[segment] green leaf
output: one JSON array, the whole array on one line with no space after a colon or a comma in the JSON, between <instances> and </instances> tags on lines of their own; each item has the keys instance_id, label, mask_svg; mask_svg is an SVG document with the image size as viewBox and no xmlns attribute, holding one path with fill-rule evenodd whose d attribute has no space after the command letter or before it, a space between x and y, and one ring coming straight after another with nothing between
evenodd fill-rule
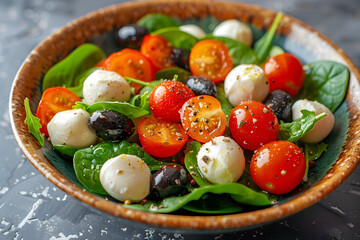
<instances>
[{"instance_id":1,"label":"green leaf","mask_svg":"<svg viewBox=\"0 0 360 240\"><path fill-rule=\"evenodd\" d=\"M62 86L67 88L76 86L80 85L80 77L84 72L93 67L102 60L106 57L104 52L100 48L93 44L85 43L78 47L73 51L64 59L50 68L50 70L45 74L42 87L42 91L44 91L48 88L56 86Z\"/></svg>"},{"instance_id":2,"label":"green leaf","mask_svg":"<svg viewBox=\"0 0 360 240\"><path fill-rule=\"evenodd\" d=\"M307 179L309 167L309 163L310 161L314 161L320 158L323 153L327 151L327 144L323 142L319 143L314 143L316 144L305 143L304 146L304 153L306 161L306 168L305 175L304 175Z\"/></svg>"},{"instance_id":3,"label":"green leaf","mask_svg":"<svg viewBox=\"0 0 360 240\"><path fill-rule=\"evenodd\" d=\"M149 103L149 97L151 93L152 92L147 91L141 94L136 95L130 99L130 104L134 105L135 106L146 110L150 112Z\"/></svg>"},{"instance_id":4,"label":"green leaf","mask_svg":"<svg viewBox=\"0 0 360 240\"><path fill-rule=\"evenodd\" d=\"M138 20L137 24L141 26L143 26L149 30L149 32L153 32L160 29L170 27L179 27L179 24L172 18L162 14L154 13L152 14L148 14Z\"/></svg>"},{"instance_id":5,"label":"green leaf","mask_svg":"<svg viewBox=\"0 0 360 240\"><path fill-rule=\"evenodd\" d=\"M279 134L278 139L282 140L286 140L291 142L295 142L297 141L313 128L314 125L317 121L326 116L326 113L323 113L316 116L315 113L304 109L305 110L301 110L302 116L302 117L294 121L289 123L285 123L285 122L281 120L280 122L279 129Z\"/></svg>"},{"instance_id":6,"label":"green leaf","mask_svg":"<svg viewBox=\"0 0 360 240\"><path fill-rule=\"evenodd\" d=\"M102 194L107 194L101 184L99 177L100 170L103 164L108 160L114 157L118 156L122 154L128 154L137 156L143 160L149 167L151 171L158 170L162 166L166 165L166 163L154 160L151 156L144 151L141 147L134 143L132 144L126 141L122 141L118 143L104 142L91 147L77 151L74 156L74 169L79 182L83 184L88 191L97 193Z\"/></svg>"},{"instance_id":7,"label":"green leaf","mask_svg":"<svg viewBox=\"0 0 360 240\"><path fill-rule=\"evenodd\" d=\"M178 77L178 81L179 81L185 84L187 79L191 74L190 72L184 69L177 67L170 67L172 68L168 68L158 71L155 75L155 79L172 80L176 74Z\"/></svg>"},{"instance_id":8,"label":"green leaf","mask_svg":"<svg viewBox=\"0 0 360 240\"><path fill-rule=\"evenodd\" d=\"M44 137L40 131L41 126L42 127L40 123L40 119L34 116L31 111L28 98L25 98L24 101L24 105L26 113L26 117L24 123L28 126L28 130L35 138L38 142L40 146L44 146Z\"/></svg>"},{"instance_id":9,"label":"green leaf","mask_svg":"<svg viewBox=\"0 0 360 240\"><path fill-rule=\"evenodd\" d=\"M233 107L226 97L225 94L224 88L224 84L222 83L216 85L217 90L217 94L216 99L220 102L222 110L225 114L227 121L228 122L231 112L233 109Z\"/></svg>"},{"instance_id":10,"label":"green leaf","mask_svg":"<svg viewBox=\"0 0 360 240\"><path fill-rule=\"evenodd\" d=\"M303 87L297 97L297 99L303 99L314 100L319 102L323 104L333 112L337 109L344 99L347 91L349 79L349 70L343 64L331 61L318 61L313 63L309 64L304 67L306 70L305 74L306 74Z\"/></svg>"},{"instance_id":11,"label":"green leaf","mask_svg":"<svg viewBox=\"0 0 360 240\"><path fill-rule=\"evenodd\" d=\"M67 156L72 157L75 155L76 151L80 150L78 149L73 147L62 145L53 145L54 149Z\"/></svg>"},{"instance_id":12,"label":"green leaf","mask_svg":"<svg viewBox=\"0 0 360 240\"><path fill-rule=\"evenodd\" d=\"M161 36L171 43L172 46L176 48L181 48L186 50L191 51L192 47L200 40L198 38L186 32L182 31L177 27L169 27L165 28L162 28L156 31L152 32L152 34Z\"/></svg>"},{"instance_id":13,"label":"green leaf","mask_svg":"<svg viewBox=\"0 0 360 240\"><path fill-rule=\"evenodd\" d=\"M89 76L95 71L101 68L91 68L86 70L78 76L78 80L75 81L78 82L78 85L73 87L66 87L73 92L81 98L83 98L83 84L84 82L87 78Z\"/></svg>"},{"instance_id":14,"label":"green leaf","mask_svg":"<svg viewBox=\"0 0 360 240\"><path fill-rule=\"evenodd\" d=\"M258 63L258 59L256 54L255 53L250 47L243 43L239 41L230 38L224 37L223 37L208 36L200 40L206 39L210 39L217 40L224 43L228 49L229 53L233 59L233 63L234 67L241 64L256 64Z\"/></svg>"},{"instance_id":15,"label":"green leaf","mask_svg":"<svg viewBox=\"0 0 360 240\"><path fill-rule=\"evenodd\" d=\"M277 46L273 46L270 51L269 53L269 57L271 57L281 54L285 52L281 47Z\"/></svg>"},{"instance_id":16,"label":"green leaf","mask_svg":"<svg viewBox=\"0 0 360 240\"><path fill-rule=\"evenodd\" d=\"M282 13L278 13L275 18L271 26L262 38L259 39L254 45L254 50L260 62L261 63L265 62L270 53L271 49L272 49L274 37L283 15Z\"/></svg>"}]
</instances>

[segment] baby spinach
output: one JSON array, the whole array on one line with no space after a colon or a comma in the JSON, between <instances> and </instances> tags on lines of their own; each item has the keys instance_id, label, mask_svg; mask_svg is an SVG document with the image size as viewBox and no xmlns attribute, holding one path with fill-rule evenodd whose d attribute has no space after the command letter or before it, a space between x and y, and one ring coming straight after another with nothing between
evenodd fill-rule
<instances>
[{"instance_id":1,"label":"baby spinach","mask_svg":"<svg viewBox=\"0 0 360 240\"><path fill-rule=\"evenodd\" d=\"M40 123L40 119L34 116L31 111L28 98L25 98L24 101L24 105L26 113L26 117L24 123L28 126L28 130L35 138L39 144L40 146L44 146L44 137L40 131L41 126L42 127Z\"/></svg>"},{"instance_id":2,"label":"baby spinach","mask_svg":"<svg viewBox=\"0 0 360 240\"><path fill-rule=\"evenodd\" d=\"M95 66L95 65L106 57L104 52L100 48L93 44L85 43L78 47L73 51L64 59L50 68L50 69L45 75L43 81L42 89L44 92L47 88L57 86L70 87L74 87L79 85L80 78L79 77L87 70Z\"/></svg>"},{"instance_id":3,"label":"baby spinach","mask_svg":"<svg viewBox=\"0 0 360 240\"><path fill-rule=\"evenodd\" d=\"M313 144L305 143L303 147L306 161L306 169L304 177L306 179L308 174L309 168L309 162L317 160L323 153L327 151L327 144L323 142L321 142Z\"/></svg>"},{"instance_id":4,"label":"baby spinach","mask_svg":"<svg viewBox=\"0 0 360 240\"><path fill-rule=\"evenodd\" d=\"M295 142L305 135L305 134L311 130L316 122L322 118L326 116L326 113L322 113L318 115L315 115L315 113L304 109L305 110L301 110L302 116L302 117L294 121L289 123L285 123L284 121L280 121L278 138L281 140L286 140L291 142Z\"/></svg>"},{"instance_id":5,"label":"baby spinach","mask_svg":"<svg viewBox=\"0 0 360 240\"><path fill-rule=\"evenodd\" d=\"M101 68L91 68L86 70L78 76L78 80L75 81L78 82L78 85L73 87L66 87L73 92L81 98L83 98L83 84L84 82L87 78L90 75L95 71Z\"/></svg>"},{"instance_id":6,"label":"baby spinach","mask_svg":"<svg viewBox=\"0 0 360 240\"><path fill-rule=\"evenodd\" d=\"M196 37L186 32L182 31L177 27L166 27L168 28L163 28L156 31L152 32L152 34L161 36L171 43L172 46L176 48L181 48L190 51L193 46L197 43L199 39Z\"/></svg>"},{"instance_id":7,"label":"baby spinach","mask_svg":"<svg viewBox=\"0 0 360 240\"><path fill-rule=\"evenodd\" d=\"M67 156L72 157L75 155L76 151L80 150L78 149L73 147L62 145L53 145L53 148L62 154Z\"/></svg>"},{"instance_id":8,"label":"baby spinach","mask_svg":"<svg viewBox=\"0 0 360 240\"><path fill-rule=\"evenodd\" d=\"M137 21L137 24L141 26L143 26L149 30L149 32L153 32L160 29L170 27L179 27L179 25L177 21L170 17L162 14L155 13L153 14L148 14L143 17Z\"/></svg>"},{"instance_id":9,"label":"baby spinach","mask_svg":"<svg viewBox=\"0 0 360 240\"><path fill-rule=\"evenodd\" d=\"M166 163L155 160L138 145L134 143L129 143L126 141L122 141L118 143L108 142L103 142L91 147L77 151L74 156L73 163L75 173L78 179L89 191L105 195L107 194L101 184L99 177L100 170L103 164L108 160L114 157L118 156L122 154L129 154L137 156L143 160L149 167L151 171L158 170L162 166L166 165Z\"/></svg>"},{"instance_id":10,"label":"baby spinach","mask_svg":"<svg viewBox=\"0 0 360 240\"><path fill-rule=\"evenodd\" d=\"M305 73L306 75L302 89L298 95L296 99L302 99L315 100L323 104L333 112L334 112L343 101L346 94L347 89L349 80L349 70L343 64L331 61L316 61L318 62L311 63L305 66L306 71Z\"/></svg>"},{"instance_id":11,"label":"baby spinach","mask_svg":"<svg viewBox=\"0 0 360 240\"><path fill-rule=\"evenodd\" d=\"M217 91L217 95L216 97L219 101L221 105L222 111L224 112L228 122L229 117L233 108L233 107L226 97L225 94L224 88L224 84L222 83L216 85Z\"/></svg>"},{"instance_id":12,"label":"baby spinach","mask_svg":"<svg viewBox=\"0 0 360 240\"><path fill-rule=\"evenodd\" d=\"M144 109L150 112L149 103L148 99L151 92L147 91L142 94L135 95L135 96L130 99L130 104L131 104L142 109Z\"/></svg>"},{"instance_id":13,"label":"baby spinach","mask_svg":"<svg viewBox=\"0 0 360 240\"><path fill-rule=\"evenodd\" d=\"M178 79L177 80L185 84L187 79L191 74L190 72L184 69L177 67L172 67L157 71L155 75L155 79L172 80L176 74L178 77Z\"/></svg>"},{"instance_id":14,"label":"baby spinach","mask_svg":"<svg viewBox=\"0 0 360 240\"><path fill-rule=\"evenodd\" d=\"M273 40L277 29L279 25L283 15L282 13L278 13L275 18L271 26L262 38L255 42L254 46L254 50L260 62L260 64L266 61L266 59L269 55L273 45Z\"/></svg>"}]
</instances>

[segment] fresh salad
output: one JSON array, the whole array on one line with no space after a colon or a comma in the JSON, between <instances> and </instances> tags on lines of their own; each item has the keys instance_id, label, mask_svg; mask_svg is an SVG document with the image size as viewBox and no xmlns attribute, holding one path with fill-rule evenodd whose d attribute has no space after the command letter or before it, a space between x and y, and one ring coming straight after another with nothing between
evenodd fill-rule
<instances>
[{"instance_id":1,"label":"fresh salad","mask_svg":"<svg viewBox=\"0 0 360 240\"><path fill-rule=\"evenodd\" d=\"M305 65L294 55L273 44L275 33L283 16L280 12L265 35L255 41L251 27L243 22L233 19L221 22L210 32L206 32L196 24L180 24L177 20L161 14L148 14L137 22L117 29L113 40L119 49L107 56L99 46L91 43L82 44L48 71L42 81L42 95L35 117L31 112L28 99L24 99L27 116L25 122L42 147L46 138L58 153L71 159L77 179L87 191L118 202L128 208L160 213L169 213L179 210L205 214L223 214L240 212L255 207L260 208L276 204L279 197L293 191L307 181L309 170L328 147L323 141L333 129L335 120L333 113L343 101L347 90L349 75L348 69L340 63L329 61L318 61Z\"/></svg>"}]
</instances>

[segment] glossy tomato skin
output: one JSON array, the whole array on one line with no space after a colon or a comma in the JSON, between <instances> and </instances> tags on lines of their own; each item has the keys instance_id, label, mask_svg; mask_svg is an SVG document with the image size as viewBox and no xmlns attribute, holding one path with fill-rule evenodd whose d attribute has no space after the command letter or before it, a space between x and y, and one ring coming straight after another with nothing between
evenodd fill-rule
<instances>
[{"instance_id":1,"label":"glossy tomato skin","mask_svg":"<svg viewBox=\"0 0 360 240\"><path fill-rule=\"evenodd\" d=\"M189 62L191 72L193 75L205 77L216 83L222 82L233 67L233 62L228 50L225 44L217 40L202 40L195 44L192 49L190 53Z\"/></svg>"},{"instance_id":2,"label":"glossy tomato skin","mask_svg":"<svg viewBox=\"0 0 360 240\"><path fill-rule=\"evenodd\" d=\"M262 189L273 194L285 194L296 188L300 183L304 176L306 167L306 162L303 151L295 144L287 141L273 141L261 147L255 151L250 163L250 174L255 183Z\"/></svg>"},{"instance_id":3,"label":"glossy tomato skin","mask_svg":"<svg viewBox=\"0 0 360 240\"><path fill-rule=\"evenodd\" d=\"M48 137L49 135L47 129L47 125L56 113L63 111L72 109L72 107L76 102L81 100L77 95L68 89L58 86L56 87L52 87L45 90L42 96L36 112L36 117L40 118L40 123L43 127L39 131Z\"/></svg>"},{"instance_id":4,"label":"glossy tomato skin","mask_svg":"<svg viewBox=\"0 0 360 240\"><path fill-rule=\"evenodd\" d=\"M166 121L150 117L151 118L146 118L139 122L138 129L137 127L140 142L144 150L151 155L157 157L164 158L172 156L179 152L186 142L188 138L188 136L185 132L180 124Z\"/></svg>"},{"instance_id":5,"label":"glossy tomato skin","mask_svg":"<svg viewBox=\"0 0 360 240\"><path fill-rule=\"evenodd\" d=\"M226 127L226 117L224 113L221 108L220 102L215 98L211 96L207 95L202 95L191 98L185 102L180 111L180 116L182 125L185 131L194 139L200 142L205 143L216 137L223 135L225 131Z\"/></svg>"},{"instance_id":6,"label":"glossy tomato skin","mask_svg":"<svg viewBox=\"0 0 360 240\"><path fill-rule=\"evenodd\" d=\"M155 88L150 95L149 100L149 105L152 112L155 117L161 119L168 121L176 122L180 122L180 115L179 111L183 104L189 99L195 96L191 89L184 84L177 81L169 80L162 83Z\"/></svg>"},{"instance_id":7,"label":"glossy tomato skin","mask_svg":"<svg viewBox=\"0 0 360 240\"><path fill-rule=\"evenodd\" d=\"M261 103L256 101L251 100L243 102L235 107L232 111L230 115L229 121L229 125L230 131L235 141L243 148L250 150L255 150L261 146L272 141L276 140L278 135L279 129L279 125L277 117L275 115L268 107Z\"/></svg>"},{"instance_id":8,"label":"glossy tomato skin","mask_svg":"<svg viewBox=\"0 0 360 240\"><path fill-rule=\"evenodd\" d=\"M143 39L140 50L142 54L149 58L155 67L155 71L158 71L162 69L170 67L175 66L172 55L173 55L173 48L170 43L164 38L158 35L146 35Z\"/></svg>"},{"instance_id":9,"label":"glossy tomato skin","mask_svg":"<svg viewBox=\"0 0 360 240\"><path fill-rule=\"evenodd\" d=\"M133 49L123 49L122 51L116 52L112 54L101 63L100 63L103 70L113 71L119 74L123 77L128 77L133 78L147 82L153 81L155 77L155 72L154 67L149 59L142 54L138 51ZM135 88L135 93L137 93L142 86L135 83L131 83L130 85Z\"/></svg>"},{"instance_id":10,"label":"glossy tomato skin","mask_svg":"<svg viewBox=\"0 0 360 240\"><path fill-rule=\"evenodd\" d=\"M283 53L270 58L265 62L263 67L266 77L268 78L270 91L271 92L278 89L283 90L289 93L294 98L300 90L303 85L305 75L302 64L299 59L298 59L293 55L289 53Z\"/></svg>"}]
</instances>

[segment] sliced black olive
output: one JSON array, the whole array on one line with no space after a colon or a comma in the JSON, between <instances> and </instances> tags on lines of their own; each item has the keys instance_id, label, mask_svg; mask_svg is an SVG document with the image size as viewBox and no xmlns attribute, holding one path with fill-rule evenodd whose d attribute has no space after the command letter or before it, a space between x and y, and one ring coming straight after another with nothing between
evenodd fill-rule
<instances>
[{"instance_id":1,"label":"sliced black olive","mask_svg":"<svg viewBox=\"0 0 360 240\"><path fill-rule=\"evenodd\" d=\"M148 34L149 34L149 32L145 27L134 24L130 24L122 27L117 31L115 36L116 44L121 48L128 48L139 49L144 36Z\"/></svg>"},{"instance_id":2,"label":"sliced black olive","mask_svg":"<svg viewBox=\"0 0 360 240\"><path fill-rule=\"evenodd\" d=\"M186 82L186 85L194 92L196 96L201 95L209 95L215 97L216 97L217 92L216 85L210 80L204 77L196 76L189 76Z\"/></svg>"},{"instance_id":3,"label":"sliced black olive","mask_svg":"<svg viewBox=\"0 0 360 240\"><path fill-rule=\"evenodd\" d=\"M290 94L282 90L276 90L272 92L271 92L264 101L264 104L270 108L274 113L277 116L278 120L282 120L286 122L291 122L292 120L292 104L293 100Z\"/></svg>"},{"instance_id":4,"label":"sliced black olive","mask_svg":"<svg viewBox=\"0 0 360 240\"><path fill-rule=\"evenodd\" d=\"M173 53L172 58L173 56L173 60L175 64L175 65L181 68L188 70L190 70L189 65L189 58L190 52L184 49L180 48L173 48L172 53Z\"/></svg>"},{"instance_id":5,"label":"sliced black olive","mask_svg":"<svg viewBox=\"0 0 360 240\"><path fill-rule=\"evenodd\" d=\"M152 178L151 187L152 195L158 199L162 199L168 196L180 193L186 185L188 181L187 174L186 170L182 167L177 165L166 165L159 169Z\"/></svg>"},{"instance_id":6,"label":"sliced black olive","mask_svg":"<svg viewBox=\"0 0 360 240\"><path fill-rule=\"evenodd\" d=\"M89 121L89 128L94 131L97 136L105 140L109 140L115 142L127 139L134 133L134 128L135 126L132 120L120 113L109 110L100 110L91 114Z\"/></svg>"}]
</instances>

